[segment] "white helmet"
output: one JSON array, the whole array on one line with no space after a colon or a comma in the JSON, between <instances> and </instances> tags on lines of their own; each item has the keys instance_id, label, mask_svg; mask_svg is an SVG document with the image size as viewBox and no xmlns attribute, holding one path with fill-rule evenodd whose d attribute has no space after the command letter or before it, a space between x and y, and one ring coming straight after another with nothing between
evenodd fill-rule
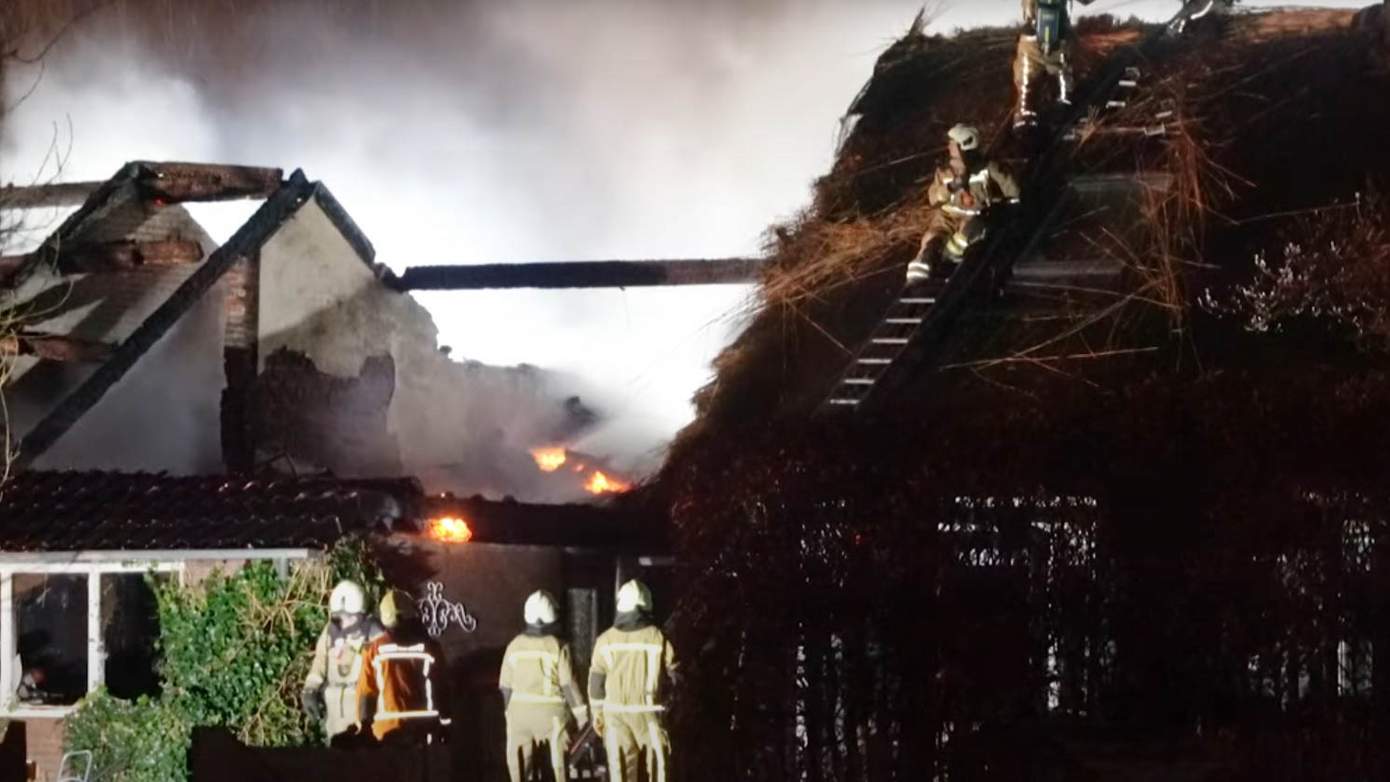
<instances>
[{"instance_id":1,"label":"white helmet","mask_svg":"<svg viewBox=\"0 0 1390 782\"><path fill-rule=\"evenodd\" d=\"M525 602L524 609L524 620L529 625L550 625L557 621L557 608L555 600L549 593L543 590L538 590L530 595Z\"/></svg>"},{"instance_id":2,"label":"white helmet","mask_svg":"<svg viewBox=\"0 0 1390 782\"><path fill-rule=\"evenodd\" d=\"M971 126L963 124L957 124L948 131L948 138L956 143L962 151L970 151L978 148L980 142L978 130Z\"/></svg>"},{"instance_id":3,"label":"white helmet","mask_svg":"<svg viewBox=\"0 0 1390 782\"><path fill-rule=\"evenodd\" d=\"M329 602L329 608L330 614L344 613L349 614L360 614L364 612L366 604L365 595L361 587L351 581L345 580L338 583L331 592Z\"/></svg>"},{"instance_id":4,"label":"white helmet","mask_svg":"<svg viewBox=\"0 0 1390 782\"><path fill-rule=\"evenodd\" d=\"M652 607L652 599L650 591L644 584L633 578L622 585L617 594L616 603L616 612L621 613L629 613L637 610L650 611Z\"/></svg>"}]
</instances>

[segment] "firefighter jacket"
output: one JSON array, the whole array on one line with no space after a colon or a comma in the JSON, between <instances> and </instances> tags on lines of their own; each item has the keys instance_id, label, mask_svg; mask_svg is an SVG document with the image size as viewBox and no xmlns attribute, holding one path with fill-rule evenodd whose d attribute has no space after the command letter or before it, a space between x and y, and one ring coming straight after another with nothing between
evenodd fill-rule
<instances>
[{"instance_id":1,"label":"firefighter jacket","mask_svg":"<svg viewBox=\"0 0 1390 782\"><path fill-rule=\"evenodd\" d=\"M940 207L942 212L953 217L968 219L980 215L991 206L1019 199L1019 187L1014 178L994 163L988 163L972 172L958 174L950 168L939 168L928 190L928 198L931 205Z\"/></svg>"},{"instance_id":2,"label":"firefighter jacket","mask_svg":"<svg viewBox=\"0 0 1390 782\"><path fill-rule=\"evenodd\" d=\"M359 699L371 699L375 704L372 726L373 732L378 739L409 724L437 724L445 717L444 708L448 702L443 654L438 644L431 639L421 637L397 638L398 633L388 631L369 645L363 654L361 671L356 690Z\"/></svg>"},{"instance_id":3,"label":"firefighter jacket","mask_svg":"<svg viewBox=\"0 0 1390 782\"><path fill-rule=\"evenodd\" d=\"M593 650L589 684L589 696L596 720L600 714L653 713L664 711L669 688L677 670L674 649L660 629L644 617L625 618L620 616L618 623L599 637Z\"/></svg>"},{"instance_id":4,"label":"firefighter jacket","mask_svg":"<svg viewBox=\"0 0 1390 782\"><path fill-rule=\"evenodd\" d=\"M1034 38L1043 54L1049 55L1068 40L1072 34L1070 11L1071 0L1022 0L1021 4L1024 22L1024 36ZM1095 0L1079 0L1084 5L1090 5Z\"/></svg>"},{"instance_id":5,"label":"firefighter jacket","mask_svg":"<svg viewBox=\"0 0 1390 782\"><path fill-rule=\"evenodd\" d=\"M499 687L506 696L508 713L526 709L545 709L563 714L570 709L578 713L584 705L574 681L570 647L554 635L527 628L527 632L514 638L505 650L499 680Z\"/></svg>"},{"instance_id":6,"label":"firefighter jacket","mask_svg":"<svg viewBox=\"0 0 1390 782\"><path fill-rule=\"evenodd\" d=\"M329 622L318 638L311 667L304 683L304 690L320 693L324 704L324 730L329 739L357 722L357 700L356 689L362 666L363 649L385 631L374 617L368 615L346 629L335 622Z\"/></svg>"}]
</instances>

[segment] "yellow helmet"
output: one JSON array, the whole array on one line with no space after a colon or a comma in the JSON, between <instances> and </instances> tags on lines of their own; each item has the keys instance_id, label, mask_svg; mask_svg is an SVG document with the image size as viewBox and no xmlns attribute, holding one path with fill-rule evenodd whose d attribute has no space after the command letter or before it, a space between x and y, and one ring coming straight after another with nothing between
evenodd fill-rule
<instances>
[{"instance_id":1,"label":"yellow helmet","mask_svg":"<svg viewBox=\"0 0 1390 782\"><path fill-rule=\"evenodd\" d=\"M388 628L396 628L404 621L418 617L418 610L414 601L407 592L393 588L387 592L380 604L380 619L383 625Z\"/></svg>"},{"instance_id":2,"label":"yellow helmet","mask_svg":"<svg viewBox=\"0 0 1390 782\"><path fill-rule=\"evenodd\" d=\"M639 581L633 578L622 585L617 594L616 603L616 612L621 613L628 613L639 610L646 611L652 611L652 598L649 588Z\"/></svg>"}]
</instances>

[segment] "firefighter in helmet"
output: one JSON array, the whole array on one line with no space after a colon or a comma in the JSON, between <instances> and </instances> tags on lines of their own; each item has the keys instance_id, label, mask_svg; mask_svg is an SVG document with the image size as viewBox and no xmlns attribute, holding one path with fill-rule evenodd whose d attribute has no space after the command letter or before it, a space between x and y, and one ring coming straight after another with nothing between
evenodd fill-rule
<instances>
[{"instance_id":1,"label":"firefighter in helmet","mask_svg":"<svg viewBox=\"0 0 1390 782\"><path fill-rule=\"evenodd\" d=\"M525 630L510 642L504 654L499 680L506 716L507 765L512 782L539 777L538 752L544 748L555 782L563 782L567 777L566 754L569 748L571 717L581 730L588 724L588 709L574 680L569 644L558 637L558 612L555 598L544 590L531 593L523 607Z\"/></svg>"},{"instance_id":2,"label":"firefighter in helmet","mask_svg":"<svg viewBox=\"0 0 1390 782\"><path fill-rule=\"evenodd\" d=\"M1014 77L1017 95L1017 106L1014 123L1016 128L1036 124L1040 107L1039 93L1042 77L1051 76L1057 78L1057 103L1070 106L1073 90L1072 58L1073 38L1070 16L1070 6L1073 0L1022 0L1024 27L1019 38L1014 65ZM1079 0L1084 5L1088 5L1095 0Z\"/></svg>"},{"instance_id":3,"label":"firefighter in helmet","mask_svg":"<svg viewBox=\"0 0 1390 782\"><path fill-rule=\"evenodd\" d=\"M409 595L399 590L390 590L380 603L380 618L386 632L365 648L357 686L357 710L362 732L369 731L380 741L429 741L441 727L449 724L444 657L438 644L424 632L414 602Z\"/></svg>"},{"instance_id":4,"label":"firefighter in helmet","mask_svg":"<svg viewBox=\"0 0 1390 782\"><path fill-rule=\"evenodd\" d=\"M1003 203L1017 202L1020 192L1015 179L1001 167L985 158L978 129L960 123L948 131L949 163L938 169L928 190L929 204L936 208L931 214L917 254L907 267L907 283L912 286L930 277L932 266L944 258L955 264L961 260L969 246L984 236L986 210Z\"/></svg>"},{"instance_id":5,"label":"firefighter in helmet","mask_svg":"<svg viewBox=\"0 0 1390 782\"><path fill-rule=\"evenodd\" d=\"M645 770L647 781L667 782L671 742L665 728L664 710L677 669L673 647L652 619L651 591L638 580L630 580L621 586L617 595L615 624L597 639L592 655L589 683L589 695L593 710L595 731L603 738L610 778L614 782L636 782L640 770Z\"/></svg>"},{"instance_id":6,"label":"firefighter in helmet","mask_svg":"<svg viewBox=\"0 0 1390 782\"><path fill-rule=\"evenodd\" d=\"M366 611L365 595L361 587L352 581L345 580L338 583L330 593L329 606L330 619L318 638L311 667L304 683L301 700L304 709L311 719L322 724L326 737L331 739L357 722L356 688L361 669L363 648L383 632L379 622Z\"/></svg>"}]
</instances>

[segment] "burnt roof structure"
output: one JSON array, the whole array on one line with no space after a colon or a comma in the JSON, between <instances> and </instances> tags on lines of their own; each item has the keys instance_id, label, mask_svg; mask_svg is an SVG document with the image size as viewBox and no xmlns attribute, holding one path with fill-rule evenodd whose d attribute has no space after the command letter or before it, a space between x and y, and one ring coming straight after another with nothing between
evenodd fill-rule
<instances>
[{"instance_id":1,"label":"burnt roof structure","mask_svg":"<svg viewBox=\"0 0 1390 782\"><path fill-rule=\"evenodd\" d=\"M47 330L19 333L12 341L13 354L86 361L96 358L99 366L20 437L18 460L29 465L49 449L237 264L251 258L306 203L314 200L364 264L379 278L391 282L391 272L376 264L373 246L322 182L310 182L300 170L283 180L281 169L237 166L139 161L124 165L112 178L98 185L40 246L9 267L3 283L17 295L14 306L51 325ZM227 242L218 248L178 204L182 202L264 198L261 207ZM102 271L150 272L158 276L130 284L142 296L162 293L164 297L138 320L130 320L142 308L129 306L112 317L70 319L66 313L80 313L84 305L122 290L103 276ZM25 287L44 268L56 271L58 283L38 282L31 291ZM79 275L74 283L66 276Z\"/></svg>"},{"instance_id":2,"label":"burnt roof structure","mask_svg":"<svg viewBox=\"0 0 1390 782\"><path fill-rule=\"evenodd\" d=\"M572 548L639 552L644 554L661 553L669 550L668 529L662 514L624 505L601 506L577 504L557 505L488 500L481 497L459 498L451 496L434 496L425 501L426 517L457 516L466 520L472 529L474 541L514 545L561 546Z\"/></svg>"}]
</instances>

